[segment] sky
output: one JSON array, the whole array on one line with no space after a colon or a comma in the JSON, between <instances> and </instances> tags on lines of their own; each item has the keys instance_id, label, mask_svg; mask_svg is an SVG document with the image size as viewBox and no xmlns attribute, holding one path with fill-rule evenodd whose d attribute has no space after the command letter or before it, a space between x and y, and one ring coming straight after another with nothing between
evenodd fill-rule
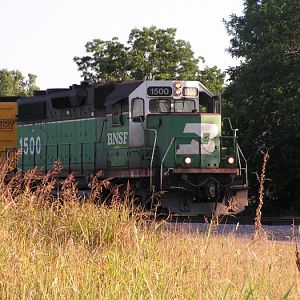
<instances>
[{"instance_id":1,"label":"sky","mask_svg":"<svg viewBox=\"0 0 300 300\"><path fill-rule=\"evenodd\" d=\"M155 0L148 1L134 0L112 0L108 1L91 0L0 0L0 69L20 70L25 76L29 73L37 75L37 84L41 89L67 87L81 82L81 76L72 57L85 55L85 43L94 39L110 40L114 37L118 37L121 43L126 43L132 29L154 26L161 29L172 28L177 28L176 39L182 39L189 42L196 57L203 56L208 66L216 65L223 70L238 63L226 50L229 46L229 38L222 19L228 20L231 14L241 15L243 10L243 0Z\"/></svg>"}]
</instances>

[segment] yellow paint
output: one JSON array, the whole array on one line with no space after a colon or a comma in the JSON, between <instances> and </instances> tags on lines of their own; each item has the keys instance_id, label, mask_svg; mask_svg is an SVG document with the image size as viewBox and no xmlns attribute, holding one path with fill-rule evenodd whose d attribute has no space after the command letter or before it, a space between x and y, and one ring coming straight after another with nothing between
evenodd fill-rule
<instances>
[{"instance_id":1,"label":"yellow paint","mask_svg":"<svg viewBox=\"0 0 300 300\"><path fill-rule=\"evenodd\" d=\"M17 124L16 120L17 108L17 103L15 102L0 102L0 157L1 159L5 157L6 150L9 148L16 148L17 144Z\"/></svg>"}]
</instances>

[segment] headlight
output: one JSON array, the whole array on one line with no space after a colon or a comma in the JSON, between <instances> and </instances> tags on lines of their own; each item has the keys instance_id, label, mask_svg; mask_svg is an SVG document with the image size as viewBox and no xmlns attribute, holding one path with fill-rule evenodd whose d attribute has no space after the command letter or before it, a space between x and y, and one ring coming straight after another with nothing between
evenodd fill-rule
<instances>
[{"instance_id":1,"label":"headlight","mask_svg":"<svg viewBox=\"0 0 300 300\"><path fill-rule=\"evenodd\" d=\"M181 90L179 89L175 89L174 94L176 96L180 96L181 94Z\"/></svg>"},{"instance_id":2,"label":"headlight","mask_svg":"<svg viewBox=\"0 0 300 300\"><path fill-rule=\"evenodd\" d=\"M193 160L189 157L186 157L184 160L185 164L190 164L192 161Z\"/></svg>"},{"instance_id":3,"label":"headlight","mask_svg":"<svg viewBox=\"0 0 300 300\"><path fill-rule=\"evenodd\" d=\"M235 161L234 157L228 157L227 162L230 164L234 164Z\"/></svg>"},{"instance_id":4,"label":"headlight","mask_svg":"<svg viewBox=\"0 0 300 300\"><path fill-rule=\"evenodd\" d=\"M174 96L180 96L182 92L182 86L181 82L174 82Z\"/></svg>"}]
</instances>

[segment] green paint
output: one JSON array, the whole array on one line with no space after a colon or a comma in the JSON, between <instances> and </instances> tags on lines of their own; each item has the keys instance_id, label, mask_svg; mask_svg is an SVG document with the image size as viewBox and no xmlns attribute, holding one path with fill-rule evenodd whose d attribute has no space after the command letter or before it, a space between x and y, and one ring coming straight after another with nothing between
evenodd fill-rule
<instances>
[{"instance_id":1,"label":"green paint","mask_svg":"<svg viewBox=\"0 0 300 300\"><path fill-rule=\"evenodd\" d=\"M185 115L168 114L162 115L149 115L147 118L147 128L154 128L157 130L158 136L157 144L160 150L161 158L167 153L166 158L163 165L170 168L175 167L188 167L183 161L188 156L192 158L192 162L189 167L202 167L206 168L215 167L219 167L220 157L220 146L221 116L216 114L197 114L193 115L189 114ZM153 144L153 136L148 135L147 140L147 145L149 146ZM174 139L172 145L170 146L172 139ZM170 145L169 152L166 151Z\"/></svg>"},{"instance_id":2,"label":"green paint","mask_svg":"<svg viewBox=\"0 0 300 300\"><path fill-rule=\"evenodd\" d=\"M56 160L60 160L66 172L71 171L81 172L82 166L86 166L90 171L96 167L105 167L106 158L101 158L104 149L103 144L104 137L106 137L106 130L102 130L104 119L83 119L81 120L72 120L68 121L25 125L18 127L18 137L19 147L23 147L23 155L19 165L25 169L30 169L36 166L45 170L49 170L53 165Z\"/></svg>"}]
</instances>

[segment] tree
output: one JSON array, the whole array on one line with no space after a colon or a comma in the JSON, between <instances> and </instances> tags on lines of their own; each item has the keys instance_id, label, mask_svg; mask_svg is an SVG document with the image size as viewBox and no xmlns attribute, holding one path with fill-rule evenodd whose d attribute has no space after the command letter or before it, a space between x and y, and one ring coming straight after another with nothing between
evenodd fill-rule
<instances>
[{"instance_id":1,"label":"tree","mask_svg":"<svg viewBox=\"0 0 300 300\"><path fill-rule=\"evenodd\" d=\"M132 77L136 79L179 79L186 80L193 79L197 75L199 58L194 58L194 54L189 43L183 40L175 40L176 29L172 28L165 29L158 29L153 26L149 28L143 28L143 30L133 29L130 34L128 42L130 46L129 56L131 63Z\"/></svg>"},{"instance_id":2,"label":"tree","mask_svg":"<svg viewBox=\"0 0 300 300\"><path fill-rule=\"evenodd\" d=\"M36 82L37 76L33 74L29 73L28 76L28 80L25 81L25 92L26 96L31 96L35 93L33 92L39 90L39 88L36 84Z\"/></svg>"},{"instance_id":3,"label":"tree","mask_svg":"<svg viewBox=\"0 0 300 300\"><path fill-rule=\"evenodd\" d=\"M140 80L147 79L176 80L174 79L189 80L196 80L202 77L206 82L203 84L211 85L214 89L219 91L223 88L225 75L217 67L209 68L207 67L201 71L198 64L202 58L195 58L190 43L183 40L176 40L176 29L172 28L164 29L159 29L152 25L149 29L145 27L141 30L135 28L130 33L127 46L119 42L118 38L114 38L110 41L104 41L97 39L87 43L85 46L88 55L81 57L73 57L84 80L91 83L99 81L110 81L132 79Z\"/></svg>"},{"instance_id":4,"label":"tree","mask_svg":"<svg viewBox=\"0 0 300 300\"><path fill-rule=\"evenodd\" d=\"M1 97L6 96L28 96L32 95L34 91L39 89L36 85L36 80L37 76L32 74L28 74L28 79L25 79L21 72L17 70L9 71L7 69L4 69L0 70L0 95Z\"/></svg>"},{"instance_id":5,"label":"tree","mask_svg":"<svg viewBox=\"0 0 300 300\"><path fill-rule=\"evenodd\" d=\"M199 74L197 80L198 80L206 86L213 94L217 94L219 92L223 92L225 88L224 83L226 74L220 69L216 66L211 67L205 66L204 69L199 71Z\"/></svg>"},{"instance_id":6,"label":"tree","mask_svg":"<svg viewBox=\"0 0 300 300\"><path fill-rule=\"evenodd\" d=\"M74 60L78 67L78 69L82 74L84 81L92 83L92 82L105 81L115 81L120 80L129 79L130 77L128 73L129 66L127 49L122 43L121 44L116 36L110 41L104 41L99 39L95 39L91 42L87 42L85 46L86 52L92 54L87 56L79 57L75 56L73 60Z\"/></svg>"},{"instance_id":7,"label":"tree","mask_svg":"<svg viewBox=\"0 0 300 300\"><path fill-rule=\"evenodd\" d=\"M231 37L231 46L229 50L233 57L241 59L241 64L237 67L229 69L231 83L226 90L225 96L229 104L243 135L242 142L250 163L250 170L257 170L257 156L254 150L254 142L268 131L270 152L270 171L269 176L272 180L272 184L276 193L274 193L281 201L280 205L286 208L293 205L300 209L300 188L298 183L300 178L299 170L300 166L300 107L299 98L300 92L299 88L300 78L299 72L300 66L300 0L244 0L244 14L240 16L232 15L230 19L226 24L227 30Z\"/></svg>"}]
</instances>

